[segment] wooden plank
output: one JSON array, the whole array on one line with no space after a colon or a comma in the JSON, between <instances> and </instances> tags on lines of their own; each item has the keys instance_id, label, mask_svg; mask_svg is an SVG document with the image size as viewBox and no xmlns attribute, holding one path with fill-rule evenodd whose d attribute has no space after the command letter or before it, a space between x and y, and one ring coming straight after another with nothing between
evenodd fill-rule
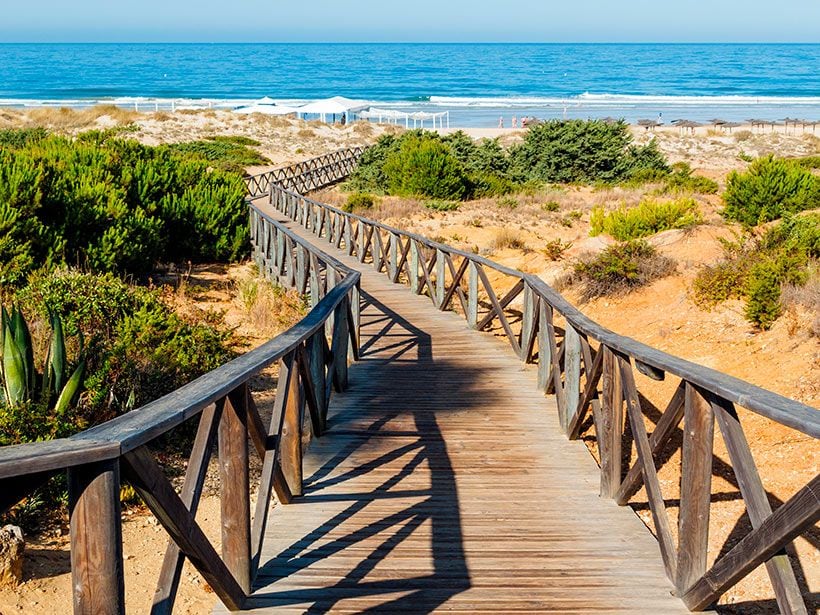
<instances>
[{"instance_id":1,"label":"wooden plank","mask_svg":"<svg viewBox=\"0 0 820 615\"><path fill-rule=\"evenodd\" d=\"M283 410L283 421L279 439L280 447L279 461L288 486L289 491L292 496L302 495L303 470L302 465L302 428L301 401L301 389L299 379L298 357L294 354L291 360L291 371L288 372L287 387Z\"/></svg>"},{"instance_id":2,"label":"wooden plank","mask_svg":"<svg viewBox=\"0 0 820 615\"><path fill-rule=\"evenodd\" d=\"M171 485L145 447L140 447L124 455L123 460L126 477L161 524L222 601L229 608L237 610L241 608L245 595L231 573L222 561Z\"/></svg>"},{"instance_id":3,"label":"wooden plank","mask_svg":"<svg viewBox=\"0 0 820 615\"><path fill-rule=\"evenodd\" d=\"M250 593L251 573L250 534L250 498L247 414L247 402L244 395L226 399L218 430L219 465L221 488L220 496L221 512L222 558L225 564L244 593Z\"/></svg>"},{"instance_id":4,"label":"wooden plank","mask_svg":"<svg viewBox=\"0 0 820 615\"><path fill-rule=\"evenodd\" d=\"M679 517L679 535L676 586L681 594L706 572L708 547L711 491L712 459L714 428L714 416L710 404L696 388L686 384L684 419L684 434L682 448L680 508Z\"/></svg>"},{"instance_id":5,"label":"wooden plank","mask_svg":"<svg viewBox=\"0 0 820 615\"><path fill-rule=\"evenodd\" d=\"M561 427L567 432L570 421L580 401L581 342L578 332L568 323L565 330L565 341L564 396L563 405L559 407Z\"/></svg>"},{"instance_id":6,"label":"wooden plank","mask_svg":"<svg viewBox=\"0 0 820 615\"><path fill-rule=\"evenodd\" d=\"M623 397L620 371L617 358L608 347L604 346L597 353L602 356L602 432L597 433L601 463L600 493L602 497L614 497L621 485L622 463L622 435L624 426Z\"/></svg>"},{"instance_id":7,"label":"wooden plank","mask_svg":"<svg viewBox=\"0 0 820 615\"><path fill-rule=\"evenodd\" d=\"M71 564L74 614L79 615L112 615L125 613L124 579L122 555L122 537L121 532L119 463L114 460L95 463L71 468L68 473L69 505L71 544Z\"/></svg>"}]
</instances>

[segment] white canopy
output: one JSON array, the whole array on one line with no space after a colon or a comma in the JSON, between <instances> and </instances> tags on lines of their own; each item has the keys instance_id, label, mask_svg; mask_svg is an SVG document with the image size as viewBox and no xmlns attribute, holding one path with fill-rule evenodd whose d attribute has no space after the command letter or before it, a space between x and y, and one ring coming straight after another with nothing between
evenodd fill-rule
<instances>
[{"instance_id":1,"label":"white canopy","mask_svg":"<svg viewBox=\"0 0 820 615\"><path fill-rule=\"evenodd\" d=\"M257 103L245 107L241 107L234 110L235 113L246 114L258 113L268 115L285 115L297 113L298 108L283 105L263 104Z\"/></svg>"},{"instance_id":2,"label":"white canopy","mask_svg":"<svg viewBox=\"0 0 820 615\"><path fill-rule=\"evenodd\" d=\"M366 111L359 113L359 117L366 119L374 119L378 122L385 121L395 123L403 120L407 128L412 120L414 128L418 126L419 121L423 129L425 120L432 120L433 130L437 127L444 128L445 122L449 129L449 111L439 112L407 112L390 109L381 109L372 107Z\"/></svg>"},{"instance_id":3,"label":"white canopy","mask_svg":"<svg viewBox=\"0 0 820 615\"><path fill-rule=\"evenodd\" d=\"M330 98L314 101L298 108L298 114L311 114L328 115L333 114L340 115L344 113L349 114L367 108L367 102L354 100L339 96Z\"/></svg>"},{"instance_id":4,"label":"white canopy","mask_svg":"<svg viewBox=\"0 0 820 615\"><path fill-rule=\"evenodd\" d=\"M275 100L267 96L264 97L255 102L255 104L262 105L272 105L276 104Z\"/></svg>"}]
</instances>

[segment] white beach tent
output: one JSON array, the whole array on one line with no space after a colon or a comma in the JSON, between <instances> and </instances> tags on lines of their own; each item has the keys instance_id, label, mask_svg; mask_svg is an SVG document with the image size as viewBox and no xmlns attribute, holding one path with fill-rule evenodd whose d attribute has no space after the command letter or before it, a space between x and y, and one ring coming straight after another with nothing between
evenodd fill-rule
<instances>
[{"instance_id":1,"label":"white beach tent","mask_svg":"<svg viewBox=\"0 0 820 615\"><path fill-rule=\"evenodd\" d=\"M364 101L358 101L339 96L336 96L331 98L314 101L298 108L298 113L300 117L307 115L319 115L322 121L326 121L326 116L331 115L340 115L345 114L349 120L353 114L366 108L370 105Z\"/></svg>"},{"instance_id":2,"label":"white beach tent","mask_svg":"<svg viewBox=\"0 0 820 615\"><path fill-rule=\"evenodd\" d=\"M298 109L290 106L273 104L272 99L265 98L251 105L234 109L234 113L247 114L258 113L268 115L287 115L297 113ZM271 100L271 103L262 102L266 100Z\"/></svg>"}]
</instances>

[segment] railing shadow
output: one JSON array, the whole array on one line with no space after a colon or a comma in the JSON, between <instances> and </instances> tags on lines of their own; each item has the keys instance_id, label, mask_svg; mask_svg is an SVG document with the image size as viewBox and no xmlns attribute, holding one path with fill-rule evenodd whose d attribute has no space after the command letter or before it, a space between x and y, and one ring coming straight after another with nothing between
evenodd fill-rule
<instances>
[{"instance_id":1,"label":"railing shadow","mask_svg":"<svg viewBox=\"0 0 820 615\"><path fill-rule=\"evenodd\" d=\"M435 361L436 399L408 400L406 388L389 386L398 377L430 381L433 358L431 336L368 294L362 293L362 325L363 337L361 361L350 371L351 387L347 395L354 396L366 419L331 413L326 438L340 437L350 441L305 478L305 494L296 505L345 501L350 503L320 526L282 550L261 568L257 584L273 586L257 593L251 599L253 606L308 606L305 612L320 613L333 609L341 600L369 597L372 604L364 612L432 611L471 586L464 550L459 505L455 476L437 416L448 411L452 397L469 398L470 384L464 384L463 372L448 385L447 361ZM356 562L336 583L319 588L275 590L276 582L337 554ZM429 568L401 570L401 558L372 574L419 529L431 535L424 542L429 552L418 556L429 560ZM376 449L371 460L352 466L351 455ZM383 501L390 500L389 513L372 517ZM365 492L354 481L362 477L371 479ZM383 386L375 387L369 379L375 372ZM423 476L430 476L425 485L418 485ZM384 601L372 599L382 594ZM347 484L351 489L339 491Z\"/></svg>"}]
</instances>

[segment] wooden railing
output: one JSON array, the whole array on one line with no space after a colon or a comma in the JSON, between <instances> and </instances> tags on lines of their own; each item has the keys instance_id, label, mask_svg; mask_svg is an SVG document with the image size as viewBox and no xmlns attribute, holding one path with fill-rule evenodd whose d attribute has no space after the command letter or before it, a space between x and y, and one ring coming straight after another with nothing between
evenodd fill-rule
<instances>
[{"instance_id":1,"label":"wooden railing","mask_svg":"<svg viewBox=\"0 0 820 615\"><path fill-rule=\"evenodd\" d=\"M186 556L226 606L238 610L249 593L259 562L272 491L283 504L302 492L302 449L305 408L313 437L322 435L332 391L347 387L348 356L358 357L359 275L250 206L253 257L268 276L311 296L312 311L289 331L150 404L66 439L0 448L0 511L5 510L62 470L68 473L74 613L99 615L125 612L120 503L120 477L130 483L170 536L153 603L152 613L171 613ZM157 439L193 419L199 421L181 493L177 493L157 461L151 446ZM217 444L221 487L221 557L195 520L211 453ZM279 367L274 408L269 424L264 424L248 384L260 371L277 362ZM262 465L253 516L248 453L257 453Z\"/></svg>"},{"instance_id":2,"label":"wooden railing","mask_svg":"<svg viewBox=\"0 0 820 615\"><path fill-rule=\"evenodd\" d=\"M332 245L387 274L394 283L406 283L414 293L427 295L439 310L451 309L462 313L470 327L480 331L493 330L504 337L520 360L537 364L539 388L556 396L560 425L571 439L578 439L584 429L594 432L601 470L600 493L625 506L644 485L665 570L689 609L702 611L759 565L764 562L782 613L807 613L794 570L784 549L813 526L820 516L820 475L814 477L790 499L773 512L736 410L737 405L814 438L807 447L807 468L815 467L820 420L817 410L712 369L682 359L616 334L589 319L540 279L480 257L321 203L277 185L270 185L270 204ZM752 529L707 568L715 421L720 429ZM683 427L677 543L667 510L657 470L676 445L673 437L683 421ZM679 379L651 434L646 430L645 411L648 404L641 385L669 377ZM637 458L631 466L623 461L632 451L627 436L633 439Z\"/></svg>"},{"instance_id":3,"label":"wooden railing","mask_svg":"<svg viewBox=\"0 0 820 615\"><path fill-rule=\"evenodd\" d=\"M355 166L364 149L360 147L354 147L333 152L297 163L293 165L246 177L245 181L250 197L256 197L268 194L273 185L277 185L289 190L302 194L322 188L348 176Z\"/></svg>"}]
</instances>

